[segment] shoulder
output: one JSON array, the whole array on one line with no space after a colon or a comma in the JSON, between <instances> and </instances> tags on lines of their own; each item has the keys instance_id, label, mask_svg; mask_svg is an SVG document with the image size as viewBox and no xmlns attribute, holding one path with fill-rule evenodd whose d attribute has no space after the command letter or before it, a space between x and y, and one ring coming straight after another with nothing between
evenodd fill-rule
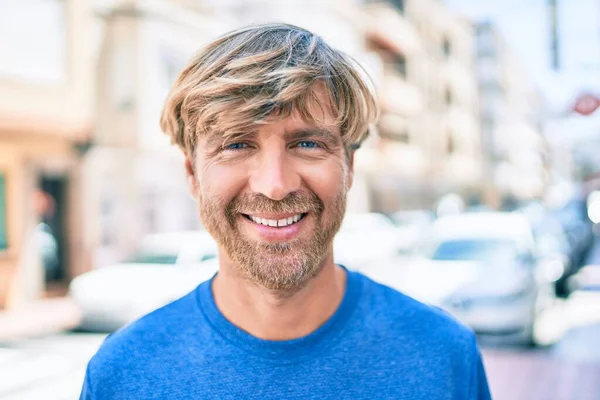
<instances>
[{"instance_id":1,"label":"shoulder","mask_svg":"<svg viewBox=\"0 0 600 400\"><path fill-rule=\"evenodd\" d=\"M367 277L361 275L363 282L363 292L360 304L362 315L369 320L370 324L383 331L409 342L428 344L427 348L438 348L455 351L471 351L476 346L474 333L470 328L462 324L452 316L440 308L422 303L394 289L374 281Z\"/></svg>"},{"instance_id":2,"label":"shoulder","mask_svg":"<svg viewBox=\"0 0 600 400\"><path fill-rule=\"evenodd\" d=\"M371 343L367 346L373 351L379 351L382 357L395 360L402 359L405 364L409 365L414 376L427 377L435 377L431 380L424 379L432 385L447 385L447 391L455 391L460 394L456 398L465 398L490 399L489 391L480 353L474 332L468 327L460 323L451 315L439 308L424 304L396 290L363 277L363 289L360 314L362 318L359 333L370 332Z\"/></svg>"},{"instance_id":3,"label":"shoulder","mask_svg":"<svg viewBox=\"0 0 600 400\"><path fill-rule=\"evenodd\" d=\"M195 334L202 335L202 318L198 316L197 294L196 290L171 303L152 312L132 323L109 335L88 364L88 375L111 375L116 378L121 374L131 373L137 368L132 364L151 363L155 360L164 359L164 355L171 351L173 347L183 342L183 338Z\"/></svg>"}]
</instances>

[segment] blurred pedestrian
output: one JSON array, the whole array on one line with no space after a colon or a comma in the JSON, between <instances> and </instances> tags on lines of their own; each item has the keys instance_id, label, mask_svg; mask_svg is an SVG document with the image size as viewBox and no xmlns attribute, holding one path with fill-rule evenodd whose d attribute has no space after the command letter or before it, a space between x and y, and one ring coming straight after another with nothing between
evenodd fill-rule
<instances>
[{"instance_id":1,"label":"blurred pedestrian","mask_svg":"<svg viewBox=\"0 0 600 400\"><path fill-rule=\"evenodd\" d=\"M41 190L36 190L33 195L35 215L39 221L33 233L35 243L39 256L44 267L45 279L46 282L58 279L60 272L59 246L56 234L49 223L55 217L56 211L56 200L48 193Z\"/></svg>"},{"instance_id":2,"label":"blurred pedestrian","mask_svg":"<svg viewBox=\"0 0 600 400\"><path fill-rule=\"evenodd\" d=\"M188 295L148 315L110 336L88 365L81 399L203 398L210 399L489 399L485 374L473 333L439 310L426 306L333 262L332 242L344 216L347 194L352 185L354 153L378 118L377 105L361 69L349 57L334 49L313 33L288 24L267 24L248 27L231 32L209 44L185 67L168 96L161 120L162 128L185 153L185 170L205 228L219 243L219 273Z\"/></svg>"}]
</instances>

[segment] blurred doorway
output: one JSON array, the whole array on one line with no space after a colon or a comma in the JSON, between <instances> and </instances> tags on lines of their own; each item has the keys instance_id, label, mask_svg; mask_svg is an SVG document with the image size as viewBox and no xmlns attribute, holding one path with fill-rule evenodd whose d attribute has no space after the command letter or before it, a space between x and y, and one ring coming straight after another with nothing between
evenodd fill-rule
<instances>
[{"instance_id":1,"label":"blurred doorway","mask_svg":"<svg viewBox=\"0 0 600 400\"><path fill-rule=\"evenodd\" d=\"M44 273L44 281L46 294L50 296L55 295L63 295L68 284L69 275L67 230L68 206L67 202L68 196L68 179L66 175L54 175L50 176L42 175L38 182L38 189L35 195L36 199L35 204L39 222L36 228L36 240Z\"/></svg>"}]
</instances>

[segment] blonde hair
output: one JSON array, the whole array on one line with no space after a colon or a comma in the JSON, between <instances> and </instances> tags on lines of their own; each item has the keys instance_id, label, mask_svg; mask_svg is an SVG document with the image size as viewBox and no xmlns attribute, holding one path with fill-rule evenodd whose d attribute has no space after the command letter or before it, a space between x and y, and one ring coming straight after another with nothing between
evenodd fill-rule
<instances>
[{"instance_id":1,"label":"blonde hair","mask_svg":"<svg viewBox=\"0 0 600 400\"><path fill-rule=\"evenodd\" d=\"M316 117L309 112L309 104L326 107L333 113L347 149L357 148L366 137L378 118L379 110L373 95L359 71L359 66L350 57L331 47L318 36L304 29L288 24L274 23L246 27L229 33L217 39L201 50L184 69L174 84L166 100L160 121L162 130L189 156L193 157L199 135L215 132L227 136L246 133L249 126L262 123L270 116L286 117L296 110L306 122L317 122ZM319 98L315 91L317 84L322 84L329 95L328 99Z\"/></svg>"}]
</instances>

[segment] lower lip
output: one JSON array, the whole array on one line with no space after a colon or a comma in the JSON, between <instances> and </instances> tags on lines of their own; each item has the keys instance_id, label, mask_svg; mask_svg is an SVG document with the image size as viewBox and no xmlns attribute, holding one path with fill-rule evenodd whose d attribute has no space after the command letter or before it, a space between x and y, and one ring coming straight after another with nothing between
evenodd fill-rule
<instances>
[{"instance_id":1,"label":"lower lip","mask_svg":"<svg viewBox=\"0 0 600 400\"><path fill-rule=\"evenodd\" d=\"M241 217L244 221L258 231L259 235L264 239L268 241L278 242L283 241L289 241L295 238L299 233L306 220L308 215L305 215L301 220L291 225L283 227L272 227L256 223L244 216Z\"/></svg>"}]
</instances>

